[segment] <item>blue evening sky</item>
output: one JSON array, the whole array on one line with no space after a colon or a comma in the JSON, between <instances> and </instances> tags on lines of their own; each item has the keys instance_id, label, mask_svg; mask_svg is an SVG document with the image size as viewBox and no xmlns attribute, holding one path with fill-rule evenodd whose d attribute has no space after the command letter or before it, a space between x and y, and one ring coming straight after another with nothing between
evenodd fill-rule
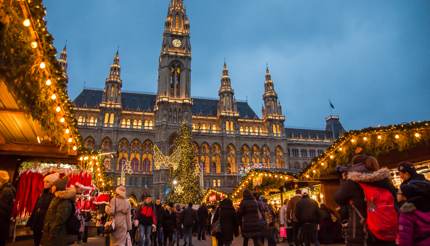
<instances>
[{"instance_id":1,"label":"blue evening sky","mask_svg":"<svg viewBox=\"0 0 430 246\"><path fill-rule=\"evenodd\" d=\"M334 0L185 0L188 15L191 21L192 63L192 96L217 98L223 59L227 61L236 98L247 100L256 112L261 116L261 111L265 64L269 64L276 89L287 118L285 125L291 127L324 128L324 116L330 115L329 98L333 102L345 128L354 129L380 125L430 119L430 1L426 0L367 0L354 1ZM102 88L115 52L119 45L124 91L156 92L158 60L162 37L163 27L169 0L76 0L70 1L46 0L48 28L55 38L55 45L60 51L67 40L69 71L69 94L73 100L84 87Z\"/></svg>"}]
</instances>

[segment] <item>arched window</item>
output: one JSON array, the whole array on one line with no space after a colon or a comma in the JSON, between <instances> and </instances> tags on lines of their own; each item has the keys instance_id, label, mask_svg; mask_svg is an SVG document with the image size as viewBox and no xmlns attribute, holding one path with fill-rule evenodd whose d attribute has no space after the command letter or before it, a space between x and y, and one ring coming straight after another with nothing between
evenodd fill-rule
<instances>
[{"instance_id":1,"label":"arched window","mask_svg":"<svg viewBox=\"0 0 430 246\"><path fill-rule=\"evenodd\" d=\"M205 173L210 173L210 160L209 156L210 150L209 145L207 143L203 143L201 147L201 157L200 157L204 167Z\"/></svg>"},{"instance_id":2,"label":"arched window","mask_svg":"<svg viewBox=\"0 0 430 246\"><path fill-rule=\"evenodd\" d=\"M275 152L275 163L277 168L281 168L285 167L284 154L284 153L281 147L279 146L277 146Z\"/></svg>"},{"instance_id":3,"label":"arched window","mask_svg":"<svg viewBox=\"0 0 430 246\"><path fill-rule=\"evenodd\" d=\"M231 144L227 146L227 164L226 173L235 173L237 172L236 161L236 148L234 147L235 146Z\"/></svg>"},{"instance_id":4,"label":"arched window","mask_svg":"<svg viewBox=\"0 0 430 246\"><path fill-rule=\"evenodd\" d=\"M216 144L215 143L212 147L212 163L214 166L214 170L211 170L211 173L215 173L220 174L221 172L221 150L220 145Z\"/></svg>"},{"instance_id":5,"label":"arched window","mask_svg":"<svg viewBox=\"0 0 430 246\"><path fill-rule=\"evenodd\" d=\"M169 95L172 97L180 97L180 93L181 75L181 66L179 62L175 62L171 65L170 70L170 91Z\"/></svg>"},{"instance_id":6,"label":"arched window","mask_svg":"<svg viewBox=\"0 0 430 246\"><path fill-rule=\"evenodd\" d=\"M107 137L102 140L101 148L103 152L111 152L112 150L112 142L110 138Z\"/></svg>"},{"instance_id":7,"label":"arched window","mask_svg":"<svg viewBox=\"0 0 430 246\"><path fill-rule=\"evenodd\" d=\"M95 146L95 142L94 138L90 137L87 137L84 142L84 147L89 149L94 150Z\"/></svg>"},{"instance_id":8,"label":"arched window","mask_svg":"<svg viewBox=\"0 0 430 246\"><path fill-rule=\"evenodd\" d=\"M115 117L114 113L110 113L109 122L109 123L111 127L114 125Z\"/></svg>"},{"instance_id":9,"label":"arched window","mask_svg":"<svg viewBox=\"0 0 430 246\"><path fill-rule=\"evenodd\" d=\"M257 145L253 145L252 150L252 161L254 165L256 164L260 164L260 149Z\"/></svg>"},{"instance_id":10,"label":"arched window","mask_svg":"<svg viewBox=\"0 0 430 246\"><path fill-rule=\"evenodd\" d=\"M139 140L138 139L134 139L131 144L130 159L132 160L131 162L131 166L133 170L134 173L140 171L140 160L142 148L142 146Z\"/></svg>"},{"instance_id":11,"label":"arched window","mask_svg":"<svg viewBox=\"0 0 430 246\"><path fill-rule=\"evenodd\" d=\"M127 139L123 138L124 139L121 139L118 145L118 150L119 154L117 166L117 170L121 170L122 169L122 165L125 165L125 161L123 164L124 159L126 161L130 160L129 159L129 143Z\"/></svg>"},{"instance_id":12,"label":"arched window","mask_svg":"<svg viewBox=\"0 0 430 246\"><path fill-rule=\"evenodd\" d=\"M242 162L241 164L242 168L245 168L249 166L250 162L250 150L248 146L247 145L243 145L241 149L241 155L242 153L241 162Z\"/></svg>"},{"instance_id":13,"label":"arched window","mask_svg":"<svg viewBox=\"0 0 430 246\"><path fill-rule=\"evenodd\" d=\"M263 165L265 168L269 168L270 166L270 149L265 145L264 147L263 145L262 152L262 161Z\"/></svg>"},{"instance_id":14,"label":"arched window","mask_svg":"<svg viewBox=\"0 0 430 246\"><path fill-rule=\"evenodd\" d=\"M143 144L143 153L142 157L143 163L142 171L146 173L150 173L152 171L153 161L153 144L150 140L146 140Z\"/></svg>"}]
</instances>

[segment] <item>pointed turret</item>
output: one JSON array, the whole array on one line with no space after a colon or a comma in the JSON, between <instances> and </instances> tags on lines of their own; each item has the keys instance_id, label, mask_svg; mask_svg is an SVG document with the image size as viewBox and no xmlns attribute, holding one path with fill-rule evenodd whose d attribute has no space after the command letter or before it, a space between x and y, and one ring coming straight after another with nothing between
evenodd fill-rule
<instances>
[{"instance_id":1,"label":"pointed turret","mask_svg":"<svg viewBox=\"0 0 430 246\"><path fill-rule=\"evenodd\" d=\"M67 45L65 45L61 53L60 54L60 58L59 56L58 62L59 62L62 69L63 75L66 79L68 78L67 69Z\"/></svg>"},{"instance_id":2,"label":"pointed turret","mask_svg":"<svg viewBox=\"0 0 430 246\"><path fill-rule=\"evenodd\" d=\"M168 12L167 18L165 24L165 32L180 34L189 34L190 27L188 18L186 14L186 10L183 3L183 0L171 0L169 7Z\"/></svg>"},{"instance_id":3,"label":"pointed turret","mask_svg":"<svg viewBox=\"0 0 430 246\"><path fill-rule=\"evenodd\" d=\"M274 84L272 80L270 71L268 66L266 66L266 71L264 87L265 88L263 96L264 104L263 113L263 117L269 116L271 115L282 116L282 109L280 103L279 103L277 94L274 88Z\"/></svg>"},{"instance_id":4,"label":"pointed turret","mask_svg":"<svg viewBox=\"0 0 430 246\"><path fill-rule=\"evenodd\" d=\"M221 83L219 91L218 113L218 115L238 116L237 107L236 102L234 98L234 91L231 86L231 81L229 75L229 71L227 67L227 64L224 62L223 70L221 79Z\"/></svg>"},{"instance_id":5,"label":"pointed turret","mask_svg":"<svg viewBox=\"0 0 430 246\"><path fill-rule=\"evenodd\" d=\"M122 107L121 106L121 95L122 81L120 75L120 65L119 52L118 49L113 59L113 63L110 67L109 75L106 79L105 84L105 88L103 97L102 102L102 106Z\"/></svg>"},{"instance_id":6,"label":"pointed turret","mask_svg":"<svg viewBox=\"0 0 430 246\"><path fill-rule=\"evenodd\" d=\"M284 130L283 123L285 119L284 115L282 113L282 108L278 99L278 97L274 87L274 84L272 80L270 70L267 64L266 69L263 98L264 102L263 111L263 118L266 124L267 129L275 136L281 136L284 134Z\"/></svg>"}]
</instances>

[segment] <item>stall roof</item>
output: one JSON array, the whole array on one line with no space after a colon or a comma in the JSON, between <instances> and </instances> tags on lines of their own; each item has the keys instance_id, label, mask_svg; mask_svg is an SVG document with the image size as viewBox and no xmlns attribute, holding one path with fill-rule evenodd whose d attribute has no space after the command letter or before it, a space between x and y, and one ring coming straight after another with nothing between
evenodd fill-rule
<instances>
[{"instance_id":1,"label":"stall roof","mask_svg":"<svg viewBox=\"0 0 430 246\"><path fill-rule=\"evenodd\" d=\"M249 183L252 182L252 178L256 177L261 175L262 176L280 181L288 182L289 181L297 181L297 173L295 172L291 172L291 170L283 168L260 168L256 169L253 169L247 173L247 175L243 178L242 179L238 186L234 189L231 195L232 199L235 199L241 196L242 194L241 192L248 187Z\"/></svg>"},{"instance_id":2,"label":"stall roof","mask_svg":"<svg viewBox=\"0 0 430 246\"><path fill-rule=\"evenodd\" d=\"M430 121L424 121L422 122L414 122L378 127L371 127L360 130L353 130L346 133L332 144L324 153L314 159L310 165L300 173L299 177L306 179L318 179L327 176L333 175L336 165L347 165L354 154L363 153L377 157L381 165L394 165L401 161L406 160L416 162L430 159Z\"/></svg>"}]
</instances>

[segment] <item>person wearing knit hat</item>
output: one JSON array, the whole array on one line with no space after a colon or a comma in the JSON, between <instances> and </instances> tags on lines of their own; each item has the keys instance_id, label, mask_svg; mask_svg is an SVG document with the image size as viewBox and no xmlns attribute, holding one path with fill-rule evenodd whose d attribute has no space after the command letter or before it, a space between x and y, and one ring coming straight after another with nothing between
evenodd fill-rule
<instances>
[{"instance_id":1,"label":"person wearing knit hat","mask_svg":"<svg viewBox=\"0 0 430 246\"><path fill-rule=\"evenodd\" d=\"M43 228L46 214L50 204L54 196L53 192L51 192L51 188L54 184L59 178L59 173L52 173L46 176L45 176L43 180L44 184L44 189L41 195L38 199L29 219L26 225L33 230L33 238L35 246L39 246L42 239L43 233Z\"/></svg>"},{"instance_id":2,"label":"person wearing knit hat","mask_svg":"<svg viewBox=\"0 0 430 246\"><path fill-rule=\"evenodd\" d=\"M51 188L51 192L54 193L54 197L51 202L45 216L44 223L42 239L41 244L44 246L54 246L67 245L72 241L70 237L75 235L68 235L66 225L68 220L72 215L74 208L75 198L76 194L76 190L74 186L72 186L66 189L67 182L68 182L67 178L62 178L55 181Z\"/></svg>"},{"instance_id":3,"label":"person wearing knit hat","mask_svg":"<svg viewBox=\"0 0 430 246\"><path fill-rule=\"evenodd\" d=\"M406 198L406 202L400 207L399 226L399 245L414 245L419 246L430 245L430 182L426 180L411 180L406 183L401 185L400 187L402 195Z\"/></svg>"},{"instance_id":4,"label":"person wearing knit hat","mask_svg":"<svg viewBox=\"0 0 430 246\"><path fill-rule=\"evenodd\" d=\"M9 230L11 213L12 211L13 201L15 197L15 190L13 186L9 182L10 177L7 171L0 170L0 246L4 246L9 235Z\"/></svg>"},{"instance_id":5,"label":"person wearing knit hat","mask_svg":"<svg viewBox=\"0 0 430 246\"><path fill-rule=\"evenodd\" d=\"M413 164L410 162L404 161L406 162L401 162L398 167L399 175L402 181L402 184L406 184L407 183L411 180L425 180L425 179L424 175L420 174L418 174Z\"/></svg>"},{"instance_id":6,"label":"person wearing knit hat","mask_svg":"<svg viewBox=\"0 0 430 246\"><path fill-rule=\"evenodd\" d=\"M58 180L60 176L59 173L53 173L51 174L50 174L44 177L43 181L44 183L44 187L45 189L49 188Z\"/></svg>"}]
</instances>

